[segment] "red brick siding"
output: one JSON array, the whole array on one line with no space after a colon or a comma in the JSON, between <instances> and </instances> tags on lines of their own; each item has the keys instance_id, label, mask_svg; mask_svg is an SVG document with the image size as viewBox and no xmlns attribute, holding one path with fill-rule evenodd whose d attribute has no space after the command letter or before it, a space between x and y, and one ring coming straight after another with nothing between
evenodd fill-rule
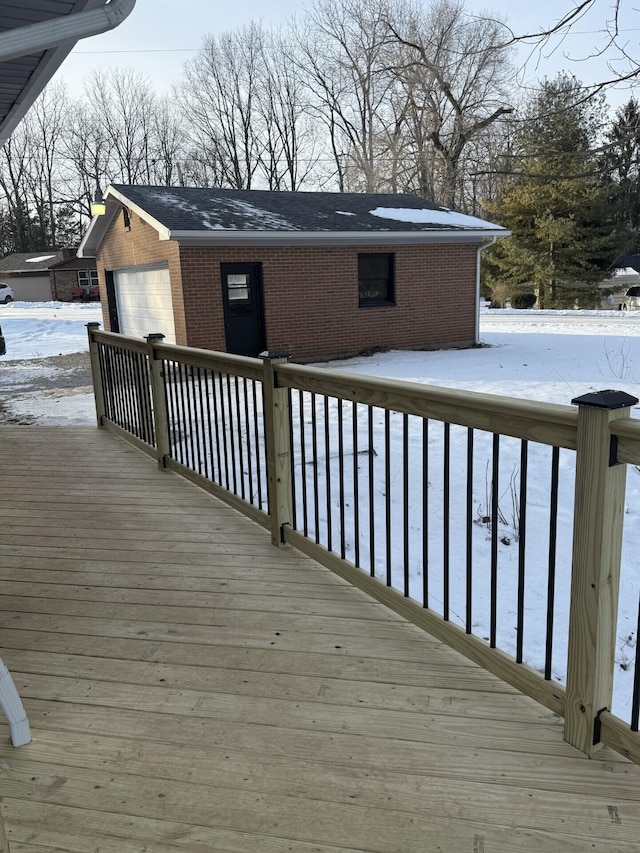
<instances>
[{"instance_id":1,"label":"red brick siding","mask_svg":"<svg viewBox=\"0 0 640 853\"><path fill-rule=\"evenodd\" d=\"M224 349L225 341L221 297L220 262L262 262L267 347L272 350L287 350L295 360L334 358L376 348L420 349L473 343L475 334L475 297L476 245L443 244L434 246L318 247L238 248L180 247L182 276L185 286L184 303L188 330L187 345ZM395 254L395 306L360 308L358 304L357 255L363 251L391 252Z\"/></svg>"},{"instance_id":2,"label":"red brick siding","mask_svg":"<svg viewBox=\"0 0 640 853\"><path fill-rule=\"evenodd\" d=\"M445 244L428 246L325 247L245 247L227 248L180 246L172 241L159 241L157 232L132 213L130 231L126 231L119 215L107 232L96 261L104 293L104 271L162 261L169 262L177 343L225 351L226 347L221 292L220 263L257 262L262 264L267 349L290 351L294 360L310 360L345 356L376 348L420 349L472 344L475 336L475 304L476 244ZM358 304L357 255L366 251L395 253L395 306L360 308ZM103 298L105 329L108 325L106 302Z\"/></svg>"}]
</instances>

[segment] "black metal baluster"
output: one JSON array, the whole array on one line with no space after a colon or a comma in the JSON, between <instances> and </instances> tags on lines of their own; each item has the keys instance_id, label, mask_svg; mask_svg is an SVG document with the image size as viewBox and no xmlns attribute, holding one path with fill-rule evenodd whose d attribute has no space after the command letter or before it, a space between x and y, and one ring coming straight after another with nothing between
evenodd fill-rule
<instances>
[{"instance_id":1,"label":"black metal baluster","mask_svg":"<svg viewBox=\"0 0 640 853\"><path fill-rule=\"evenodd\" d=\"M353 453L353 504L354 526L354 559L356 567L360 568L360 518L359 495L358 445L358 425L357 420L358 404L354 401L352 404L352 431Z\"/></svg>"},{"instance_id":2,"label":"black metal baluster","mask_svg":"<svg viewBox=\"0 0 640 853\"><path fill-rule=\"evenodd\" d=\"M260 437L258 411L257 388L257 384L255 380L251 380L252 386L252 391L253 411L256 465L257 492L258 498L258 506L261 510L263 506L262 475L262 471L261 458L262 454L261 447L262 445Z\"/></svg>"},{"instance_id":3,"label":"black metal baluster","mask_svg":"<svg viewBox=\"0 0 640 853\"><path fill-rule=\"evenodd\" d=\"M253 451L251 438L250 415L248 387L247 378L243 377L244 413L245 433L247 460L247 472L249 488L249 503L255 504L255 497L253 479Z\"/></svg>"},{"instance_id":4,"label":"black metal baluster","mask_svg":"<svg viewBox=\"0 0 640 853\"><path fill-rule=\"evenodd\" d=\"M295 473L295 450L292 397L292 389L287 389L289 414L289 420L290 464L290 482L291 494L292 524L293 529L297 531L297 519L298 515L297 508L297 485ZM299 413L300 429L303 430L303 424L300 420L300 411ZM301 473L304 474L304 468Z\"/></svg>"},{"instance_id":5,"label":"black metal baluster","mask_svg":"<svg viewBox=\"0 0 640 853\"><path fill-rule=\"evenodd\" d=\"M340 397L337 401L338 411L338 448L339 470L339 512L340 534L340 557L345 560L346 552L345 512L345 491L344 468L344 444L343 421L343 401Z\"/></svg>"},{"instance_id":6,"label":"black metal baluster","mask_svg":"<svg viewBox=\"0 0 640 853\"><path fill-rule=\"evenodd\" d=\"M225 481L225 487L229 492L230 488L229 454L228 443L228 426L226 412L224 392L224 379L222 373L218 373L219 385L220 424L220 428L222 433L222 448L224 461Z\"/></svg>"},{"instance_id":7,"label":"black metal baluster","mask_svg":"<svg viewBox=\"0 0 640 853\"><path fill-rule=\"evenodd\" d=\"M195 420L193 410L193 389L192 368L184 363L183 367L184 375L184 382L186 406L185 411L185 420L188 425L188 459L187 464L192 470L196 470L196 452L194 440L194 436Z\"/></svg>"},{"instance_id":8,"label":"black metal baluster","mask_svg":"<svg viewBox=\"0 0 640 853\"><path fill-rule=\"evenodd\" d=\"M169 392L170 396L169 414L170 420L171 452L176 461L180 461L180 434L177 392L176 362L169 362L167 367L171 374L171 379Z\"/></svg>"},{"instance_id":9,"label":"black metal baluster","mask_svg":"<svg viewBox=\"0 0 640 853\"><path fill-rule=\"evenodd\" d=\"M326 455L325 462L326 488L327 533L327 551L332 552L332 514L331 491L330 442L329 415L329 398L324 395L324 420L325 442L325 451Z\"/></svg>"},{"instance_id":10,"label":"black metal baluster","mask_svg":"<svg viewBox=\"0 0 640 853\"><path fill-rule=\"evenodd\" d=\"M317 422L316 399L316 393L311 393L312 433L313 471L314 495L314 511L315 539L316 545L320 542L319 519L319 495L318 491L319 485L318 457Z\"/></svg>"},{"instance_id":11,"label":"black metal baluster","mask_svg":"<svg viewBox=\"0 0 640 853\"><path fill-rule=\"evenodd\" d=\"M559 447L552 447L552 466L550 512L549 545L548 576L545 657L545 671L544 676L546 680L551 680L553 641L555 588L557 531L558 486L559 480Z\"/></svg>"},{"instance_id":12,"label":"black metal baluster","mask_svg":"<svg viewBox=\"0 0 640 853\"><path fill-rule=\"evenodd\" d=\"M161 362L161 377L164 390L165 410L167 421L167 425L169 445L169 457L173 459L172 428L172 423L170 409L170 389L169 364L167 360L163 358Z\"/></svg>"},{"instance_id":13,"label":"black metal baluster","mask_svg":"<svg viewBox=\"0 0 640 853\"><path fill-rule=\"evenodd\" d=\"M190 423L188 423L188 418L186 400L185 387L186 379L186 371L185 367L182 363L178 363L179 379L179 389L180 409L183 427L182 431L181 450L181 457L180 462L188 467L189 461L189 446L191 438L190 429Z\"/></svg>"},{"instance_id":14,"label":"black metal baluster","mask_svg":"<svg viewBox=\"0 0 640 853\"><path fill-rule=\"evenodd\" d=\"M220 374L213 371L211 376L212 382L212 396L214 420L214 427L216 450L216 456L218 471L217 483L221 486L223 485L223 467L222 463L223 455L223 445L221 441L220 430L219 392L220 382L216 383L216 375L220 380Z\"/></svg>"},{"instance_id":15,"label":"black metal baluster","mask_svg":"<svg viewBox=\"0 0 640 853\"><path fill-rule=\"evenodd\" d=\"M117 351L117 360L116 364L118 373L118 387L119 407L117 424L124 429L130 430L131 415L130 414L130 402L125 392L126 382L126 372L125 353L120 347Z\"/></svg>"},{"instance_id":16,"label":"black metal baluster","mask_svg":"<svg viewBox=\"0 0 640 853\"><path fill-rule=\"evenodd\" d=\"M474 512L473 501L473 472L474 450L474 432L473 428L467 428L467 472L466 495L466 599L465 630L467 634L472 634L473 596L473 516Z\"/></svg>"},{"instance_id":17,"label":"black metal baluster","mask_svg":"<svg viewBox=\"0 0 640 853\"><path fill-rule=\"evenodd\" d=\"M391 545L391 472L390 445L390 412L385 408L384 419L385 466L385 509L386 541L386 586L392 586Z\"/></svg>"},{"instance_id":18,"label":"black metal baluster","mask_svg":"<svg viewBox=\"0 0 640 853\"><path fill-rule=\"evenodd\" d=\"M211 482L215 482L214 447L211 400L210 384L211 372L209 369L204 369L204 404L206 408L207 435L208 441L208 451L206 455L207 464L206 475Z\"/></svg>"},{"instance_id":19,"label":"black metal baluster","mask_svg":"<svg viewBox=\"0 0 640 853\"><path fill-rule=\"evenodd\" d=\"M203 379L201 367L195 367L195 380L197 387L197 412L198 434L198 458L199 466L198 473L206 479L208 472L207 432L207 425L205 415L205 411L203 389Z\"/></svg>"},{"instance_id":20,"label":"black metal baluster","mask_svg":"<svg viewBox=\"0 0 640 853\"><path fill-rule=\"evenodd\" d=\"M448 622L450 615L450 423L444 423L443 474L443 619Z\"/></svg>"},{"instance_id":21,"label":"black metal baluster","mask_svg":"<svg viewBox=\"0 0 640 853\"><path fill-rule=\"evenodd\" d=\"M638 732L640 724L640 599L639 601L637 626L636 631L636 648L634 674L634 680L632 692L631 729L634 732Z\"/></svg>"},{"instance_id":22,"label":"black metal baluster","mask_svg":"<svg viewBox=\"0 0 640 853\"><path fill-rule=\"evenodd\" d=\"M298 396L299 416L300 426L299 430L300 434L301 477L301 487L303 518L303 533L306 538L308 535L308 504L306 468L306 441L305 430L304 407L304 394L302 390L298 390Z\"/></svg>"},{"instance_id":23,"label":"black metal baluster","mask_svg":"<svg viewBox=\"0 0 640 853\"><path fill-rule=\"evenodd\" d=\"M518 536L518 586L517 609L516 647L516 663L523 663L525 596L525 564L526 542L526 525L528 458L528 440L521 440L520 472L519 509L518 516L515 520L518 526L517 532Z\"/></svg>"},{"instance_id":24,"label":"black metal baluster","mask_svg":"<svg viewBox=\"0 0 640 853\"><path fill-rule=\"evenodd\" d=\"M369 450L368 457L368 477L369 499L369 534L370 556L370 576L375 577L375 492L374 469L374 455L375 453L373 440L374 436L373 427L373 407L368 405L368 446Z\"/></svg>"},{"instance_id":25,"label":"black metal baluster","mask_svg":"<svg viewBox=\"0 0 640 853\"><path fill-rule=\"evenodd\" d=\"M429 603L429 517L428 513L429 459L428 441L429 439L429 424L428 419L423 418L422 442L422 480L423 484L422 493L422 551L423 573L422 596L423 594L423 607L428 609Z\"/></svg>"},{"instance_id":26,"label":"black metal baluster","mask_svg":"<svg viewBox=\"0 0 640 853\"><path fill-rule=\"evenodd\" d=\"M196 369L189 365L188 372L189 370L190 388L189 399L192 412L192 444L193 448L192 455L192 468L201 475L202 469L202 419L198 410L197 379ZM197 370L199 374L199 368Z\"/></svg>"},{"instance_id":27,"label":"black metal baluster","mask_svg":"<svg viewBox=\"0 0 640 853\"><path fill-rule=\"evenodd\" d=\"M234 496L238 494L237 483L236 452L236 445L235 440L236 430L234 420L232 395L231 386L231 378L230 374L226 374L227 408L229 440L231 461L231 470Z\"/></svg>"},{"instance_id":28,"label":"black metal baluster","mask_svg":"<svg viewBox=\"0 0 640 853\"><path fill-rule=\"evenodd\" d=\"M499 494L498 490L500 438L499 434L493 434L493 443L492 473L491 494L491 569L490 592L490 648L496 648L497 624L497 596L498 574L498 552Z\"/></svg>"},{"instance_id":29,"label":"black metal baluster","mask_svg":"<svg viewBox=\"0 0 640 853\"><path fill-rule=\"evenodd\" d=\"M239 377L234 376L236 411L236 420L237 424L236 431L238 450L239 478L240 480L240 495L244 501L246 495L244 476L244 457L242 435L242 422L239 383Z\"/></svg>"},{"instance_id":30,"label":"black metal baluster","mask_svg":"<svg viewBox=\"0 0 640 853\"><path fill-rule=\"evenodd\" d=\"M404 512L403 525L403 590L405 598L409 596L409 561L410 557L409 546L409 459L408 416L405 412L403 415L403 508Z\"/></svg>"}]
</instances>

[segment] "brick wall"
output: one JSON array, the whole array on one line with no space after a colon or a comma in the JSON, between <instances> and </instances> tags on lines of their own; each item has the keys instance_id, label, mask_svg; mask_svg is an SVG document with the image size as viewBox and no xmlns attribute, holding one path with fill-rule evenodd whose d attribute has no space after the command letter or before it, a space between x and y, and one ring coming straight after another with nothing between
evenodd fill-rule
<instances>
[{"instance_id":1,"label":"brick wall","mask_svg":"<svg viewBox=\"0 0 640 853\"><path fill-rule=\"evenodd\" d=\"M52 290L55 299L62 301L72 301L73 290L78 287L77 271L74 269L70 270L60 270L50 271L50 278L52 281Z\"/></svg>"},{"instance_id":2,"label":"brick wall","mask_svg":"<svg viewBox=\"0 0 640 853\"><path fill-rule=\"evenodd\" d=\"M180 251L182 275L185 286L184 304L188 330L187 345L223 349L225 345L221 292L220 262L262 262L267 347L272 350L287 350L298 361L346 356L377 348L419 349L472 344L475 336L475 305L476 245L443 244L434 246L318 247L237 248L229 249L183 246ZM395 306L360 308L358 304L357 255L363 251L391 252L395 254Z\"/></svg>"},{"instance_id":3,"label":"brick wall","mask_svg":"<svg viewBox=\"0 0 640 853\"><path fill-rule=\"evenodd\" d=\"M446 244L427 246L326 247L245 247L227 248L180 246L171 241L159 241L156 231L132 213L130 231L125 230L121 215L113 222L99 251L97 262L102 290L104 294L104 271L164 261L169 263L178 344L222 350L226 349L221 291L220 263L257 262L262 264L267 349L290 351L294 360L318 360L352 355L377 348L423 349L473 344L475 332L475 277L477 244ZM360 251L391 252L395 254L395 306L358 307L357 255ZM109 329L106 302L103 298L104 327Z\"/></svg>"}]
</instances>

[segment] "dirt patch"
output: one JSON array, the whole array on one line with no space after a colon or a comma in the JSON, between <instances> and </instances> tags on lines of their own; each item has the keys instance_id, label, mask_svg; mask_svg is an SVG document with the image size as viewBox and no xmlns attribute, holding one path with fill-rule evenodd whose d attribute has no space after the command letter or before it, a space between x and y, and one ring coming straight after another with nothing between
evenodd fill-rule
<instances>
[{"instance_id":1,"label":"dirt patch","mask_svg":"<svg viewBox=\"0 0 640 853\"><path fill-rule=\"evenodd\" d=\"M37 419L28 413L15 414L11 410L11 402L25 399L34 394L45 396L53 395L61 397L90 390L92 386L92 381L89 356L88 351L42 358L0 362L0 423L8 423L29 425Z\"/></svg>"}]
</instances>

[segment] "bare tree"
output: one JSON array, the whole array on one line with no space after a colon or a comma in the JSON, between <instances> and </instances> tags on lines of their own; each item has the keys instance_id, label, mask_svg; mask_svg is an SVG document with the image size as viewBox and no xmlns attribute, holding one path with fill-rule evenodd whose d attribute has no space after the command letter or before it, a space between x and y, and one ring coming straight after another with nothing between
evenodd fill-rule
<instances>
[{"instance_id":1,"label":"bare tree","mask_svg":"<svg viewBox=\"0 0 640 853\"><path fill-rule=\"evenodd\" d=\"M578 0L572 3L565 0L560 5L555 22L528 33L518 33L502 21L498 21L502 29L503 46L521 45L530 46L530 56L538 59L560 51L567 63L578 62L582 64L591 59L604 60L607 69L602 78L589 85L582 85L583 97L589 98L610 87L625 83L633 83L640 75L640 54L631 48L628 33L636 23L637 9L629 0ZM569 46L568 38L575 30L576 26L594 26L598 27L592 50L577 52Z\"/></svg>"},{"instance_id":2,"label":"bare tree","mask_svg":"<svg viewBox=\"0 0 640 853\"><path fill-rule=\"evenodd\" d=\"M207 36L198 55L184 65L184 80L179 88L186 122L190 129L192 145L192 157L199 170L214 176L215 183L234 188L251 188L260 160L263 144L262 136L263 126L256 108L262 47L262 35L259 26L252 24L241 30L215 38Z\"/></svg>"},{"instance_id":3,"label":"bare tree","mask_svg":"<svg viewBox=\"0 0 640 853\"><path fill-rule=\"evenodd\" d=\"M299 68L311 93L316 115L326 128L331 153L335 163L335 172L340 190L359 189L370 192L380 190L386 182L379 163L389 155L390 128L395 126L395 118L391 105L391 96L397 81L385 66L384 48L390 38L385 18L386 0L318 0L297 32L301 52Z\"/></svg>"},{"instance_id":4,"label":"bare tree","mask_svg":"<svg viewBox=\"0 0 640 853\"><path fill-rule=\"evenodd\" d=\"M308 114L305 88L301 83L295 60L294 47L283 33L272 34L264 33L261 42L260 82L258 86L257 105L264 128L261 169L268 186L272 190L297 190L313 175L317 165L317 133Z\"/></svg>"},{"instance_id":5,"label":"bare tree","mask_svg":"<svg viewBox=\"0 0 640 853\"><path fill-rule=\"evenodd\" d=\"M407 126L413 137L418 166L422 174L420 190L422 194L429 194L442 204L452 208L463 201L461 160L467 146L495 122L512 111L508 96L508 84L512 77L509 50L503 46L501 24L495 20L468 17L460 0L436 0L425 13L418 6L396 5L386 19L389 30L403 51L397 65L397 72L404 85L411 106ZM425 149L425 144L430 145L439 165L437 175Z\"/></svg>"},{"instance_id":6,"label":"bare tree","mask_svg":"<svg viewBox=\"0 0 640 853\"><path fill-rule=\"evenodd\" d=\"M126 68L111 70L107 72L97 71L90 76L86 85L87 95L92 105L95 119L99 119L106 132L111 154L110 169L112 179L131 184L151 182L152 160L151 144L153 117L156 107L156 99L149 82L138 72Z\"/></svg>"}]
</instances>

